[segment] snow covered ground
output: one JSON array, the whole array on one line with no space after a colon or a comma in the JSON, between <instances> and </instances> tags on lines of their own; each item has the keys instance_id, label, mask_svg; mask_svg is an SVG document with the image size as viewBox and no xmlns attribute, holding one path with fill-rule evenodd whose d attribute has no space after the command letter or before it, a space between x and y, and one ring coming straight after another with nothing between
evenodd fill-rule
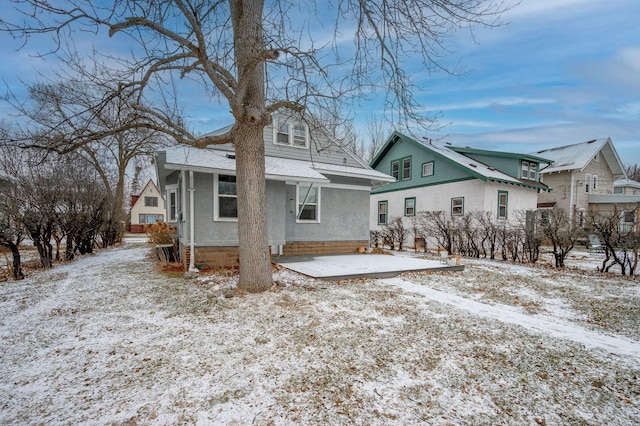
<instances>
[{"instance_id":1,"label":"snow covered ground","mask_svg":"<svg viewBox=\"0 0 640 426\"><path fill-rule=\"evenodd\" d=\"M143 240L131 240L124 247L109 249L50 270L32 273L25 281L0 283L0 424L109 424L286 425L363 424L374 425L545 424L640 425L640 280L594 273L597 258L586 253L573 256L566 271L483 260L468 260L465 272L439 273L408 273L389 279L363 279L337 282L317 281L279 267L275 268L276 287L260 295L233 295L233 275L204 275L187 281L178 273L160 271Z\"/></svg>"}]
</instances>

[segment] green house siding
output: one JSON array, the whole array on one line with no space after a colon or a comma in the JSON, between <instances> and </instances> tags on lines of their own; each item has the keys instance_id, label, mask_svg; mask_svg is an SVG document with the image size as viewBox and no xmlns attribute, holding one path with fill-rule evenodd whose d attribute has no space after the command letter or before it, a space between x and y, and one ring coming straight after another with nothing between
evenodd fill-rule
<instances>
[{"instance_id":1,"label":"green house siding","mask_svg":"<svg viewBox=\"0 0 640 426\"><path fill-rule=\"evenodd\" d=\"M380 160L379 162L373 161L372 166L374 169L383 173L391 174L392 168L392 163L396 162L399 166L399 176L397 182L386 184L382 187L373 189L371 193L378 193L395 191L471 179L476 178L463 169L459 165L453 164L430 151L426 149L416 142L411 140L400 138L396 143L392 145ZM411 174L409 179L403 179L402 172L403 171L402 164L405 159L411 159ZM429 162L433 163L433 175L427 176L422 176L422 165Z\"/></svg>"}]
</instances>

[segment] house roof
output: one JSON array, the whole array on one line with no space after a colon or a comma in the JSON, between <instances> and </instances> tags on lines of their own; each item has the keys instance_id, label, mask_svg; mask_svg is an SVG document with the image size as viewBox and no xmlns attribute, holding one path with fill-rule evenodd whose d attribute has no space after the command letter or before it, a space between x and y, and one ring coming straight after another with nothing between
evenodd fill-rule
<instances>
[{"instance_id":1,"label":"house roof","mask_svg":"<svg viewBox=\"0 0 640 426\"><path fill-rule=\"evenodd\" d=\"M590 204L635 204L640 203L640 195L629 195L615 194L595 195L589 195L588 200Z\"/></svg>"},{"instance_id":2,"label":"house roof","mask_svg":"<svg viewBox=\"0 0 640 426\"><path fill-rule=\"evenodd\" d=\"M512 158L530 161L534 162L541 163L551 164L553 161L549 159L534 155L530 154L522 153L518 153L498 151L479 149L469 147L449 146L447 145L448 148L457 152L464 154L477 154L495 156L506 158Z\"/></svg>"},{"instance_id":3,"label":"house roof","mask_svg":"<svg viewBox=\"0 0 640 426\"><path fill-rule=\"evenodd\" d=\"M266 178L270 180L328 183L329 179L324 174L370 179L376 182L390 182L396 180L390 176L367 167L361 168L328 164L323 163L275 157L266 155L265 160ZM179 146L165 149L166 157L164 168L172 170L189 170L213 173L235 174L236 167L235 156L232 152L213 149L214 148L201 149L184 146Z\"/></svg>"},{"instance_id":4,"label":"house roof","mask_svg":"<svg viewBox=\"0 0 640 426\"><path fill-rule=\"evenodd\" d=\"M137 203L140 199L142 194L146 191L146 190L151 184L160 194L160 191L155 183L151 178L138 194L133 194L132 197L132 202L131 206L132 210L133 208Z\"/></svg>"},{"instance_id":5,"label":"house roof","mask_svg":"<svg viewBox=\"0 0 640 426\"><path fill-rule=\"evenodd\" d=\"M628 187L638 189L640 189L640 182L630 179L626 178L624 179L619 179L615 181L614 182L613 186L616 187Z\"/></svg>"},{"instance_id":6,"label":"house roof","mask_svg":"<svg viewBox=\"0 0 640 426\"><path fill-rule=\"evenodd\" d=\"M512 184L532 188L548 190L547 186L535 181L521 180L504 173L494 168L451 149L447 146L444 146L430 142L429 144L421 143L401 133L396 131L392 135L371 163L372 167L376 167L388 152L394 144L401 140L408 141L414 144L420 149L431 151L436 156L463 169L474 177L486 181L491 181Z\"/></svg>"},{"instance_id":7,"label":"house roof","mask_svg":"<svg viewBox=\"0 0 640 426\"><path fill-rule=\"evenodd\" d=\"M582 171L594 158L599 152L603 156L615 176L626 176L623 166L610 138L609 137L600 139L538 151L534 154L553 160L552 164L541 170L541 173L548 173L575 170Z\"/></svg>"}]
</instances>

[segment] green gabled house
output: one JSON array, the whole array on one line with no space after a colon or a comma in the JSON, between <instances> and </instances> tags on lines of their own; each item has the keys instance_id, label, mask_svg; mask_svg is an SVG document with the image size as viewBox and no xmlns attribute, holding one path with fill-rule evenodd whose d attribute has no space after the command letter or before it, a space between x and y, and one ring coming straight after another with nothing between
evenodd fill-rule
<instances>
[{"instance_id":1,"label":"green gabled house","mask_svg":"<svg viewBox=\"0 0 640 426\"><path fill-rule=\"evenodd\" d=\"M371 228L375 230L388 223L391 218L400 216L407 220L421 211L444 211L458 217L472 211L488 211L498 220L509 220L515 211L536 210L538 193L550 189L539 180L539 170L551 161L533 155L465 148L434 143L428 140L421 142L399 132L394 132L370 164L373 169L391 175L397 181L372 188L371 196Z\"/></svg>"}]
</instances>

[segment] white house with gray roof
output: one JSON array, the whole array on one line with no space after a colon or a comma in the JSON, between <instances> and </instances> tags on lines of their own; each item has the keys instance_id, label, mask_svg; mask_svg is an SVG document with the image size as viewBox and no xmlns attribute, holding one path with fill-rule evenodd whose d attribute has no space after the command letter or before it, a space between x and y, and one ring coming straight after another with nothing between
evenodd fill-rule
<instances>
[{"instance_id":1,"label":"white house with gray roof","mask_svg":"<svg viewBox=\"0 0 640 426\"><path fill-rule=\"evenodd\" d=\"M626 179L626 174L622 163L610 138L604 138L540 151L533 154L550 159L552 163L540 171L544 183L551 188L551 192L540 193L538 197L539 208L558 206L568 212L571 217L575 217L579 224L583 225L589 210L594 209L602 202L602 196L614 195L614 181L621 179Z\"/></svg>"},{"instance_id":2,"label":"white house with gray roof","mask_svg":"<svg viewBox=\"0 0 640 426\"><path fill-rule=\"evenodd\" d=\"M264 128L268 233L272 254L293 255L343 253L353 253L359 247L369 245L369 194L372 187L393 180L389 175L374 170L335 141L318 131L312 134L307 124L292 116L280 114L274 116L273 124ZM177 228L181 258L187 264L192 246L195 252L194 264L215 267L234 267L238 265L238 243L235 158L233 144L226 144L200 149L182 146L163 149L155 154L159 186L167 201L167 222L174 224ZM213 134L226 131L222 129Z\"/></svg>"}]
</instances>

